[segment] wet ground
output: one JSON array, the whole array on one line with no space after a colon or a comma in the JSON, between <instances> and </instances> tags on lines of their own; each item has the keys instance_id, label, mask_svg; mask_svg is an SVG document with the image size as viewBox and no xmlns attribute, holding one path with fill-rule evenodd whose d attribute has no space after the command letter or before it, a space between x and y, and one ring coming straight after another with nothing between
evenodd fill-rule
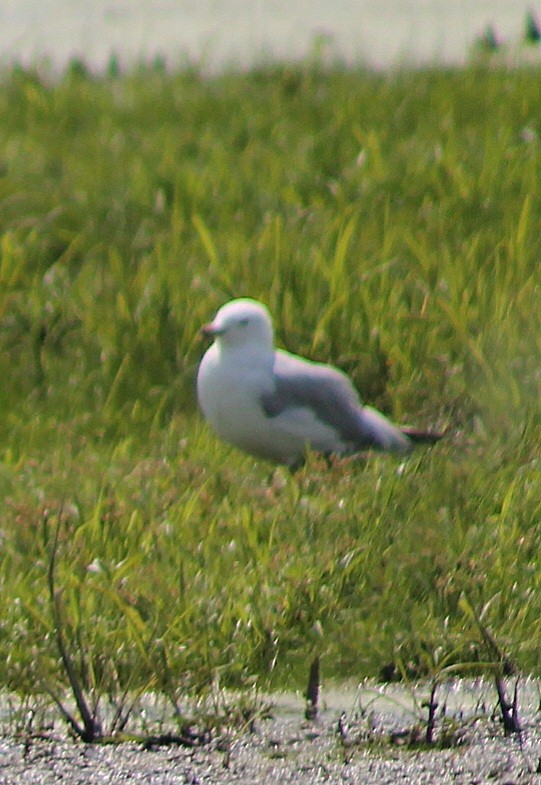
<instances>
[{"instance_id":1,"label":"wet ground","mask_svg":"<svg viewBox=\"0 0 541 785\"><path fill-rule=\"evenodd\" d=\"M521 742L517 737L505 738L496 725L478 726L462 746L443 750L410 750L398 747L342 746L333 724L308 725L299 721L272 720L263 722L256 732L199 748L161 747L149 751L136 744L92 745L56 740L35 740L28 745L6 738L0 744L0 784L56 785L60 782L85 785L129 782L168 785L194 783L244 783L251 785L274 785L278 783L295 783L299 785L316 785L320 783L451 783L455 785L482 783L501 785L541 782L541 776L538 772L541 753L541 727L529 727Z\"/></svg>"},{"instance_id":2,"label":"wet ground","mask_svg":"<svg viewBox=\"0 0 541 785\"><path fill-rule=\"evenodd\" d=\"M330 695L316 722L305 721L302 700L278 696L273 718L256 720L251 731L221 731L205 744L193 747L165 744L146 749L139 743L87 745L62 738L61 732L26 738L4 737L0 742L0 784L51 785L62 782L85 785L129 782L168 785L204 783L244 783L248 785L342 783L435 783L508 785L541 782L541 716L536 685L529 685L521 699L520 716L522 732L505 738L490 688L448 688L440 694L435 738L445 735L450 747L426 749L418 745L426 729L426 708L422 704L422 693L414 695L402 689L378 694L378 689L354 693L354 705L345 701L341 692Z\"/></svg>"}]
</instances>

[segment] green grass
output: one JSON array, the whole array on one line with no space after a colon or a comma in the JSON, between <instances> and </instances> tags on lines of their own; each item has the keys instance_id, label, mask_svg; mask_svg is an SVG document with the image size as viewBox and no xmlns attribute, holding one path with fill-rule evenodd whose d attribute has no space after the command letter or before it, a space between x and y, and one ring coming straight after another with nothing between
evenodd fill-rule
<instances>
[{"instance_id":1,"label":"green grass","mask_svg":"<svg viewBox=\"0 0 541 785\"><path fill-rule=\"evenodd\" d=\"M0 683L20 693L61 688L66 681L57 651L47 580L56 526L61 515L55 579L66 638L87 689L106 696L144 688L168 694L202 688L218 676L224 684L303 685L311 656L321 654L324 677L376 676L385 664L422 676L451 663L477 663L486 654L461 598L466 596L502 648L525 671L540 674L541 599L540 402L541 376L541 82L539 70L472 67L388 73L318 69L315 65L270 68L209 78L190 71L169 75L158 69L94 80L77 68L56 82L19 68L3 75L0 86L0 400L1 580ZM220 444L201 421L194 402L194 375L204 347L196 331L227 299L245 294L265 301L275 316L278 342L293 351L336 364L352 375L363 397L402 423L451 427L446 441L401 463L389 455L329 466L313 457L295 478Z\"/></svg>"}]
</instances>

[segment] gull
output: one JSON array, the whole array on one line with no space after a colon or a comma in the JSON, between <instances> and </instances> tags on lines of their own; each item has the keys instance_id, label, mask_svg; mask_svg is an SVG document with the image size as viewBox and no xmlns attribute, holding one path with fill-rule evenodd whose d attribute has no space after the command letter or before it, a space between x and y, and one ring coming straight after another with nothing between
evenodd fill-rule
<instances>
[{"instance_id":1,"label":"gull","mask_svg":"<svg viewBox=\"0 0 541 785\"><path fill-rule=\"evenodd\" d=\"M255 299L243 298L230 301L219 309L212 321L201 328L201 333L213 339L200 364L197 377L197 397L204 417L219 437L251 455L295 468L302 464L308 450L326 454L349 455L372 449L408 453L416 443L435 443L443 434L397 426L374 408L362 405L359 394L346 374L333 366L311 361L275 347L272 320L267 308Z\"/></svg>"}]
</instances>

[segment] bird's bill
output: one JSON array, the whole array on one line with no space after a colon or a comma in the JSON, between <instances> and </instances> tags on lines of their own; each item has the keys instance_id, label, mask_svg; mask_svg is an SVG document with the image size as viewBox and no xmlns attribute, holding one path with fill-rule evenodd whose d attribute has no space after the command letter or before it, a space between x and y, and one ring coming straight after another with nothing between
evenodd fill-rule
<instances>
[{"instance_id":1,"label":"bird's bill","mask_svg":"<svg viewBox=\"0 0 541 785\"><path fill-rule=\"evenodd\" d=\"M201 326L200 331L200 335L207 337L212 338L219 335L223 333L223 329L221 329L213 322Z\"/></svg>"}]
</instances>

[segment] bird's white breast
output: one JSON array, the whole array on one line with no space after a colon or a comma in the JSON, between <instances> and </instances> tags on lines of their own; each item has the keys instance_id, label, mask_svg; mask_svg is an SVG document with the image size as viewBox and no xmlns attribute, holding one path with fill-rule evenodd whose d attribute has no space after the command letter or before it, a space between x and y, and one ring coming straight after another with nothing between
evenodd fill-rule
<instances>
[{"instance_id":1,"label":"bird's white breast","mask_svg":"<svg viewBox=\"0 0 541 785\"><path fill-rule=\"evenodd\" d=\"M271 373L268 368L260 363L235 362L233 357L229 357L225 363L215 344L205 353L200 365L197 381L198 400L205 417L220 437L248 451L262 453L256 448L264 442L267 429L267 420L261 408L260 396L272 383Z\"/></svg>"}]
</instances>

